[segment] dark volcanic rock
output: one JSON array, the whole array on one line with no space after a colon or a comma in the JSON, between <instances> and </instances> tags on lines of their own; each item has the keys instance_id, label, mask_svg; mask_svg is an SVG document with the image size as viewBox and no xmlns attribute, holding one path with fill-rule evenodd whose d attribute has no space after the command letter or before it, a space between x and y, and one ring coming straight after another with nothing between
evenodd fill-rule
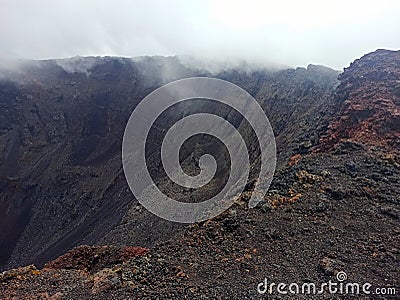
<instances>
[{"instance_id":1,"label":"dark volcanic rock","mask_svg":"<svg viewBox=\"0 0 400 300\"><path fill-rule=\"evenodd\" d=\"M370 283L374 287L396 288L398 294L399 280L400 229L399 216L400 165L389 134L370 141L373 145L382 147L379 152L371 151L370 144L354 131L356 139L323 140L323 146L333 147L331 151L314 151L321 134L326 133L327 125L334 116L339 99L332 96L336 84L334 71L320 67L311 66L306 69L246 73L236 70L220 73L220 77L230 80L249 90L259 101L269 115L278 140L278 167L265 202L253 209L248 209L246 204L254 181L247 183L246 190L226 212L210 220L178 228L149 214L139 205L110 205L99 200L103 197L117 200L129 194L120 171L120 156L112 151L97 165L93 159L117 140L119 128L109 127L111 123L102 121L92 127L82 121L74 129L81 129L71 142L76 138L85 145L86 131L98 136L89 141L98 145L77 156L75 160L69 160L74 148L78 152L82 147L60 147L56 152L59 159L50 162L41 172L48 177L27 177L32 182L36 178L33 195L27 198L28 203L33 203L25 230L31 234L37 232L43 235L22 236L13 252L14 264L37 259L32 249L40 249L36 242L49 251L41 257L42 261L88 239L101 244L140 245L151 244L150 251L142 248L109 246L80 246L47 264L47 268L23 267L3 273L0 277L0 297L8 299L202 299L258 299L257 286L267 278L269 282L290 284L338 282L337 273L347 277L347 282ZM390 77L380 65L393 60L397 52L378 51L370 56L370 64L377 70L373 75L381 88ZM20 169L15 168L13 178L9 175L0 184L0 195L10 203L11 187L25 194L22 183ZM21 147L15 161L27 162L30 155L21 160L20 153L49 150L46 143L38 148L9 143ZM364 66L364 57L352 69L353 74L364 74L371 68ZM98 66L103 72L90 75L99 78L112 78L118 75L107 71L108 67ZM300 295L286 295L282 298L310 299L310 294ZM389 299L397 295L373 295L374 299ZM15 260L24 250L33 257ZM332 293L319 294L317 299L332 299ZM341 300L365 295L336 295ZM12 216L18 216L20 204L14 206ZM348 88L349 96L358 90L357 85ZM136 82L145 81L137 68ZM8 141L18 141L13 134L5 136ZM49 233L51 224L63 224ZM42 193L46 193L46 202L39 202ZM100 105L118 101L112 97ZM225 112L220 108L210 107L217 113ZM161 123L167 125L172 113ZM129 114L121 109L116 116ZM162 188L172 187L161 180ZM278 300L278 293L267 296ZM58 181L48 180L59 175ZM48 211L52 212L54 218L49 218ZM210 150L221 150L217 145ZM339 96L343 86L337 89ZM72 86L79 84L75 79ZM69 134L62 137L67 141ZM361 88L368 89L368 83ZM344 113L340 105L338 111ZM353 81L350 75L346 80Z\"/></svg>"},{"instance_id":2,"label":"dark volcanic rock","mask_svg":"<svg viewBox=\"0 0 400 300\"><path fill-rule=\"evenodd\" d=\"M183 65L177 58L147 57L132 60L123 58L88 58L25 62L18 71L2 77L0 84L0 221L2 228L0 235L0 265L10 267L32 263L41 265L79 244L108 243L118 245L134 244L149 247L158 242L172 237L182 226L160 219L139 207L130 192L122 171L121 156L121 142L126 123L135 106L149 93L164 83L181 78L196 76L209 76L213 74ZM288 158L299 150L299 143L303 154L318 143L320 131L315 129L325 127L334 109L332 100L338 72L324 67L310 65L307 69L302 68L278 71L260 70L256 71L228 70L214 76L234 82L250 92L260 103L269 117L277 137L278 164L284 166ZM158 121L159 128L167 128L180 117L198 111L215 113L229 118L236 124L242 123L241 117L226 108L207 102L201 104L194 102L167 111ZM155 129L149 149L150 168L163 191L174 193L178 188L165 179L165 173L160 172L158 155L163 131ZM187 152L182 152L187 158L196 143L200 143L225 165L226 151L213 140L195 140L186 146ZM229 168L221 169L212 185L193 194L201 201L207 194L212 194L222 186ZM251 149L257 149L257 144L249 132L242 132ZM257 151L251 151L250 156L257 166ZM257 170L256 166L248 182L253 180ZM188 158L186 164L193 164Z\"/></svg>"}]
</instances>

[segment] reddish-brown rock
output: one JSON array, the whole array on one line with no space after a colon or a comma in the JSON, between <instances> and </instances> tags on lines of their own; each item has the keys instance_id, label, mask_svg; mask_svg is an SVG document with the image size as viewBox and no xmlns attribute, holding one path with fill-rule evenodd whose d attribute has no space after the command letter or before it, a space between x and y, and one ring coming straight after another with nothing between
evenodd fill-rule
<instances>
[{"instance_id":1,"label":"reddish-brown rock","mask_svg":"<svg viewBox=\"0 0 400 300\"><path fill-rule=\"evenodd\" d=\"M97 271L106 266L126 261L131 258L148 253L149 249L140 247L132 247L96 246L82 245L51 261L43 266L48 269L73 269L91 271Z\"/></svg>"},{"instance_id":2,"label":"reddish-brown rock","mask_svg":"<svg viewBox=\"0 0 400 300\"><path fill-rule=\"evenodd\" d=\"M321 149L328 149L344 140L349 140L380 148L400 149L400 51L378 50L355 61L339 76L340 84L337 89L337 100L339 108L338 116L330 125L326 136L321 139Z\"/></svg>"}]
</instances>

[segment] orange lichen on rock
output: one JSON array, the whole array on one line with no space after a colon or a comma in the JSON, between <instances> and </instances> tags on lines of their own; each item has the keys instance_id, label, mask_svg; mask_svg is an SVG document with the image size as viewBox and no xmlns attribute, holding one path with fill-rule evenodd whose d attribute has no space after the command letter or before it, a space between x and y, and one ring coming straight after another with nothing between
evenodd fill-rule
<instances>
[{"instance_id":1,"label":"orange lichen on rock","mask_svg":"<svg viewBox=\"0 0 400 300\"><path fill-rule=\"evenodd\" d=\"M302 157L301 154L296 154L291 157L290 158L288 164L289 166L293 166L297 164Z\"/></svg>"},{"instance_id":2,"label":"orange lichen on rock","mask_svg":"<svg viewBox=\"0 0 400 300\"><path fill-rule=\"evenodd\" d=\"M272 208L276 208L285 204L289 203L293 203L299 200L301 196L301 193L290 193L290 197L285 196L277 194L272 196L271 197L269 201L270 201Z\"/></svg>"},{"instance_id":3,"label":"orange lichen on rock","mask_svg":"<svg viewBox=\"0 0 400 300\"><path fill-rule=\"evenodd\" d=\"M42 273L33 265L29 265L27 266L21 267L14 269L9 270L4 272L0 274L0 282L9 280L14 279L23 280L30 276L34 275L38 275Z\"/></svg>"},{"instance_id":4,"label":"orange lichen on rock","mask_svg":"<svg viewBox=\"0 0 400 300\"><path fill-rule=\"evenodd\" d=\"M321 180L322 179L320 176L313 174L310 173L305 170L303 170L296 173L296 177L297 177L300 183L305 184L313 184L316 182Z\"/></svg>"}]
</instances>

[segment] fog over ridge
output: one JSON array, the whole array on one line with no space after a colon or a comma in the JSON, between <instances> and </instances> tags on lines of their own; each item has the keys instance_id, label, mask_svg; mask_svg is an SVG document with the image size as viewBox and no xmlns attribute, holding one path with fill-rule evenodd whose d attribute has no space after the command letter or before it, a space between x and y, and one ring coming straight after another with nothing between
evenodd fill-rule
<instances>
[{"instance_id":1,"label":"fog over ridge","mask_svg":"<svg viewBox=\"0 0 400 300\"><path fill-rule=\"evenodd\" d=\"M129 1L125 0L113 1L100 0L76 1L23 0L19 1L1 0L2 6L0 22L0 59L56 59L79 56L118 56L131 57L155 55L190 57L222 65L239 64L243 61L250 65L268 66L306 66L310 63L324 65L337 69L341 69L354 59L379 48L398 49L400 32L398 17L400 2L394 0L370 1L317 1L313 0L297 1L282 0L278 2L257 0L239 1L195 1L171 0Z\"/></svg>"}]
</instances>

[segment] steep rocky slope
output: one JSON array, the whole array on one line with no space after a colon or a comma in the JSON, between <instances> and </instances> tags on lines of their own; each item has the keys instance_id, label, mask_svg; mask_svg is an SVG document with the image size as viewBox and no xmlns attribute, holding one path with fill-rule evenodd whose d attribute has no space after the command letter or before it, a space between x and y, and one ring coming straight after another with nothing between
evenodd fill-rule
<instances>
[{"instance_id":1,"label":"steep rocky slope","mask_svg":"<svg viewBox=\"0 0 400 300\"><path fill-rule=\"evenodd\" d=\"M120 171L113 181L108 181L110 170L121 170L119 149L97 165L89 160L108 147L100 146L91 151L83 163L60 159L64 150L69 156L72 148L63 146L56 150L58 169L48 166L44 172L66 174L63 182L55 183L59 191L73 189L77 192L59 199L76 205L77 222L62 208L57 209L53 218L65 222L69 227L58 229L53 243L45 242L52 236L42 229L39 246L27 233L40 224L50 226L53 219L41 219L54 202L45 200L40 207L35 190L46 182L21 180L17 167L14 175L8 175L1 191L1 203L15 203L11 197L21 200L13 210L18 213L26 202L33 204L25 207L26 217L20 227L25 229L15 248L9 265L39 263L38 268L31 266L5 272L0 277L0 295L13 299L102 299L107 298L128 299L181 298L194 299L217 298L249 299L258 298L257 285L266 278L271 282L320 284L335 279L338 272L345 272L349 278L346 282L371 283L373 294L379 288L395 288L399 293L400 211L399 207L400 171L397 137L400 129L396 120L399 108L398 52L378 50L356 61L339 76L339 87L336 80L336 72L322 67L310 66L306 69L244 72L230 69L217 75L247 89L263 106L275 131L278 148L278 167L268 195L256 209L247 209L248 192L244 193L227 212L211 220L188 226L179 226L154 217L132 200ZM40 268L43 263L81 243L109 245L95 247L85 246L77 248ZM149 87L138 86L129 92L140 90L144 94L167 79L160 78ZM130 114L122 106L134 107L136 98L131 97L127 104L121 103L121 113ZM86 210L83 205L90 200L99 205ZM77 200L86 191L93 191L87 199ZM287 295L296 298L310 299L310 295ZM101 194L98 189L106 185L109 194ZM325 293L317 299L333 299L331 294ZM347 299L351 296L336 294L334 298ZM372 294L370 298L396 298ZM15 95L16 91L8 87L7 95ZM101 202L100 194L113 200ZM144 82L142 75L137 75L136 82ZM107 145L109 141L104 139L112 130L100 138ZM150 249L129 248L125 246L142 246ZM9 110L15 109L14 101L10 101ZM160 62L148 58L145 64ZM282 296L275 292L271 297L278 299ZM122 129L125 122L116 117ZM99 175L89 181L91 172ZM119 144L120 136L112 134ZM20 148L22 154L30 148ZM366 128L370 129L367 135L362 131ZM117 101L110 97L108 103ZM5 138L10 139L9 129ZM84 141L89 137L80 135ZM42 256L35 256L37 250Z\"/></svg>"},{"instance_id":2,"label":"steep rocky slope","mask_svg":"<svg viewBox=\"0 0 400 300\"><path fill-rule=\"evenodd\" d=\"M2 230L0 234L0 263L10 267L34 262L40 265L79 244L106 242L120 245L135 244L150 246L173 235L181 226L155 217L138 206L128 188L122 171L121 156L121 142L127 120L137 103L145 96L159 86L169 81L192 76L212 76L210 73L183 65L177 58L146 57L134 60L115 58L86 58L56 61L24 62L17 71L5 75L1 82L0 141L0 208ZM326 125L336 79L337 72L323 67L309 66L307 70L302 68L274 72L266 70L250 72L231 69L215 76L232 81L252 93L265 109L276 133L281 165L302 145L299 141L306 141L305 151L318 141L319 135L308 124ZM224 117L228 110L209 103L199 105L195 102L185 107L175 107L161 117L160 127L167 128L181 115L197 111L218 113ZM161 181L165 174L160 173L155 156L161 136L155 134L152 141L150 168L155 170L155 177ZM223 152L211 145L217 155ZM166 182L166 190L174 190ZM152 227L151 235L145 230ZM221 184L217 182L214 187L218 189ZM254 143L249 135L248 140Z\"/></svg>"},{"instance_id":3,"label":"steep rocky slope","mask_svg":"<svg viewBox=\"0 0 400 300\"><path fill-rule=\"evenodd\" d=\"M327 136L323 139L321 147L324 148L329 147L343 140L348 139L370 145L376 147L388 147L392 149L400 149L400 134L399 130L400 124L400 51L378 50L377 51L366 55L352 63L340 76L340 84L337 89L337 103L340 108L337 119L330 124Z\"/></svg>"},{"instance_id":4,"label":"steep rocky slope","mask_svg":"<svg viewBox=\"0 0 400 300\"><path fill-rule=\"evenodd\" d=\"M155 69L164 74L171 71L170 80L176 79L168 65L182 67L175 72L183 77L195 74L192 70L188 71L174 59L154 58L152 62L141 61L133 62L129 59L99 58L88 58L79 60L26 62L14 73L8 74L1 84L1 146L0 157L1 191L0 196L2 231L0 235L0 260L3 265L15 247L14 256L10 264L14 265L31 261L44 263L48 259L83 241L94 243L104 236L121 218L133 200L123 177L120 154L122 136L128 117L135 106L146 94L166 81L158 76L151 76Z\"/></svg>"}]
</instances>

